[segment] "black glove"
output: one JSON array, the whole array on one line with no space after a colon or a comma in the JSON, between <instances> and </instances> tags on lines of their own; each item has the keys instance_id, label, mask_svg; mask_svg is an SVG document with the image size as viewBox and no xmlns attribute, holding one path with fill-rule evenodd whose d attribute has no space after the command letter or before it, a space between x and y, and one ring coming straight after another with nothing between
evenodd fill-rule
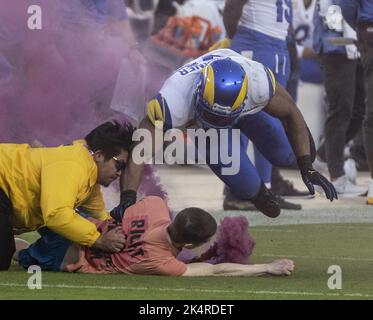
<instances>
[{"instance_id":1,"label":"black glove","mask_svg":"<svg viewBox=\"0 0 373 320\"><path fill-rule=\"evenodd\" d=\"M314 185L318 185L322 187L324 191L327 198L331 201L338 198L337 193L332 183L328 181L325 177L315 170L312 165L311 159L312 158L308 155L297 158L298 166L302 176L303 181L307 187L311 194L315 194Z\"/></svg>"},{"instance_id":2,"label":"black glove","mask_svg":"<svg viewBox=\"0 0 373 320\"><path fill-rule=\"evenodd\" d=\"M120 199L120 204L116 207L111 210L110 215L116 222L121 223L126 209L132 205L136 203L137 198L137 194L136 191L132 190L128 190L121 192Z\"/></svg>"}]
</instances>

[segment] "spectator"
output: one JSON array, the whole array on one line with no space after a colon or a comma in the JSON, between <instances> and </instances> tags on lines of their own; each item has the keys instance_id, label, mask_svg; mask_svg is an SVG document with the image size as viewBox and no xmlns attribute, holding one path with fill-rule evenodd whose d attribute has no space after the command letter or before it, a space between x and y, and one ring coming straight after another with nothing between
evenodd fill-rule
<instances>
[{"instance_id":1,"label":"spectator","mask_svg":"<svg viewBox=\"0 0 373 320\"><path fill-rule=\"evenodd\" d=\"M346 26L343 31L341 26L337 26L333 29L329 28L325 21L328 13L328 8L321 2L320 10L314 15L315 32L314 33L314 49L319 54L325 81L325 86L327 97L327 115L325 127L325 158L332 182L338 194L348 196L358 196L364 193L367 189L353 184L348 177L344 169L344 147L346 142L354 137L361 127L361 124L364 112L364 92L357 92L356 88L362 88L359 86L358 59L358 53L355 46L336 46L330 43L330 38L347 36L349 26L344 24ZM323 146L321 146L318 151L319 160L322 159L322 152Z\"/></svg>"}]
</instances>

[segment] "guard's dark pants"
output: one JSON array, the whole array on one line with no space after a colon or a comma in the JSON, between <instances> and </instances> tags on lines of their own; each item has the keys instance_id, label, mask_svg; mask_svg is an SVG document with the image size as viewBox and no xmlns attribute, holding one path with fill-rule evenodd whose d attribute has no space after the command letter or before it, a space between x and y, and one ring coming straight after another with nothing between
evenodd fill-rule
<instances>
[{"instance_id":1,"label":"guard's dark pants","mask_svg":"<svg viewBox=\"0 0 373 320\"><path fill-rule=\"evenodd\" d=\"M354 124L354 135L360 129L364 114L364 92L356 92L356 86L357 76L361 77L357 82L362 83L362 73L357 74L357 68L358 64L356 60L349 60L344 54L325 54L321 56L322 67L325 78L325 85L328 101L327 105L328 109L325 127L325 143L326 159L331 178L337 178L344 175L344 148L348 131L351 124L352 119L357 119L357 123ZM363 85L359 87L363 90Z\"/></svg>"},{"instance_id":2,"label":"guard's dark pants","mask_svg":"<svg viewBox=\"0 0 373 320\"><path fill-rule=\"evenodd\" d=\"M366 93L366 109L365 116L363 124L363 134L365 147L369 168L371 172L371 176L373 179L373 31L367 32L373 28L373 22L364 25L364 24L359 25L358 32L359 44L359 48L361 55L361 61L363 66L364 72L365 85Z\"/></svg>"},{"instance_id":3,"label":"guard's dark pants","mask_svg":"<svg viewBox=\"0 0 373 320\"><path fill-rule=\"evenodd\" d=\"M12 205L10 201L3 191L4 190L0 189L0 271L7 270L9 269L11 263L12 257L15 251L15 244L13 230L11 221Z\"/></svg>"}]
</instances>

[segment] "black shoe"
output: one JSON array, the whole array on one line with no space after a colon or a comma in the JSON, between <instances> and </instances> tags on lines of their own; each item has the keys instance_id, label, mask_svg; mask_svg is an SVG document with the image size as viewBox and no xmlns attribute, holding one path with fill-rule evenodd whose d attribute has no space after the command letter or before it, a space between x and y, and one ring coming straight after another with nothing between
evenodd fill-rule
<instances>
[{"instance_id":1,"label":"black shoe","mask_svg":"<svg viewBox=\"0 0 373 320\"><path fill-rule=\"evenodd\" d=\"M276 194L275 195L276 201L279 205L281 209L292 210L301 210L302 208L303 207L299 204L294 203L286 201L285 199L280 196Z\"/></svg>"},{"instance_id":2,"label":"black shoe","mask_svg":"<svg viewBox=\"0 0 373 320\"><path fill-rule=\"evenodd\" d=\"M278 196L295 197L312 197L314 196L309 193L309 191L300 191L294 188L293 183L289 182L291 181L286 180L281 177L280 179L273 180L271 184L271 191L275 194L280 195Z\"/></svg>"}]
</instances>

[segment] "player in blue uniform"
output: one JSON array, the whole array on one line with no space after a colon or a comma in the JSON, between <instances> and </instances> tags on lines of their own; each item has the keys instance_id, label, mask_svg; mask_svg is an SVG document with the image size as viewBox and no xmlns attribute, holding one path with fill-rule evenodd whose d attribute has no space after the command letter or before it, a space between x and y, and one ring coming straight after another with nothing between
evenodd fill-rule
<instances>
[{"instance_id":1,"label":"player in blue uniform","mask_svg":"<svg viewBox=\"0 0 373 320\"><path fill-rule=\"evenodd\" d=\"M271 70L263 65L247 58L229 49L221 49L206 54L179 69L167 79L156 98L148 102L148 114L142 121L139 127L149 130L154 135L155 127L161 128L165 131L172 128L186 128L194 121L199 128L206 130L212 128L217 130L226 129L232 134L232 129L240 129L241 133L252 140L257 147L273 164L281 166L299 166L303 179L311 194L314 193L314 184L320 185L324 190L327 198L332 201L336 197L335 190L328 180L311 167L315 155L313 141L308 131L302 115L289 95L281 85L277 83ZM234 144L231 138L214 144L207 142L205 151L207 163L212 170L232 191L237 198L251 201L261 212L270 217L277 217L280 212L280 206L276 198L265 185L246 153L245 146L241 144L239 150L232 151ZM127 172L121 179L121 204L113 210L113 216L121 217L126 207L136 202L136 193L143 173L143 163L136 163L132 153ZM224 169L228 167L222 159L222 154L226 153L239 159L239 169L237 173L224 174ZM216 163L209 158L211 150L218 151L219 156ZM275 125L271 117L280 118L282 125ZM153 155L157 152L152 148Z\"/></svg>"}]
</instances>

